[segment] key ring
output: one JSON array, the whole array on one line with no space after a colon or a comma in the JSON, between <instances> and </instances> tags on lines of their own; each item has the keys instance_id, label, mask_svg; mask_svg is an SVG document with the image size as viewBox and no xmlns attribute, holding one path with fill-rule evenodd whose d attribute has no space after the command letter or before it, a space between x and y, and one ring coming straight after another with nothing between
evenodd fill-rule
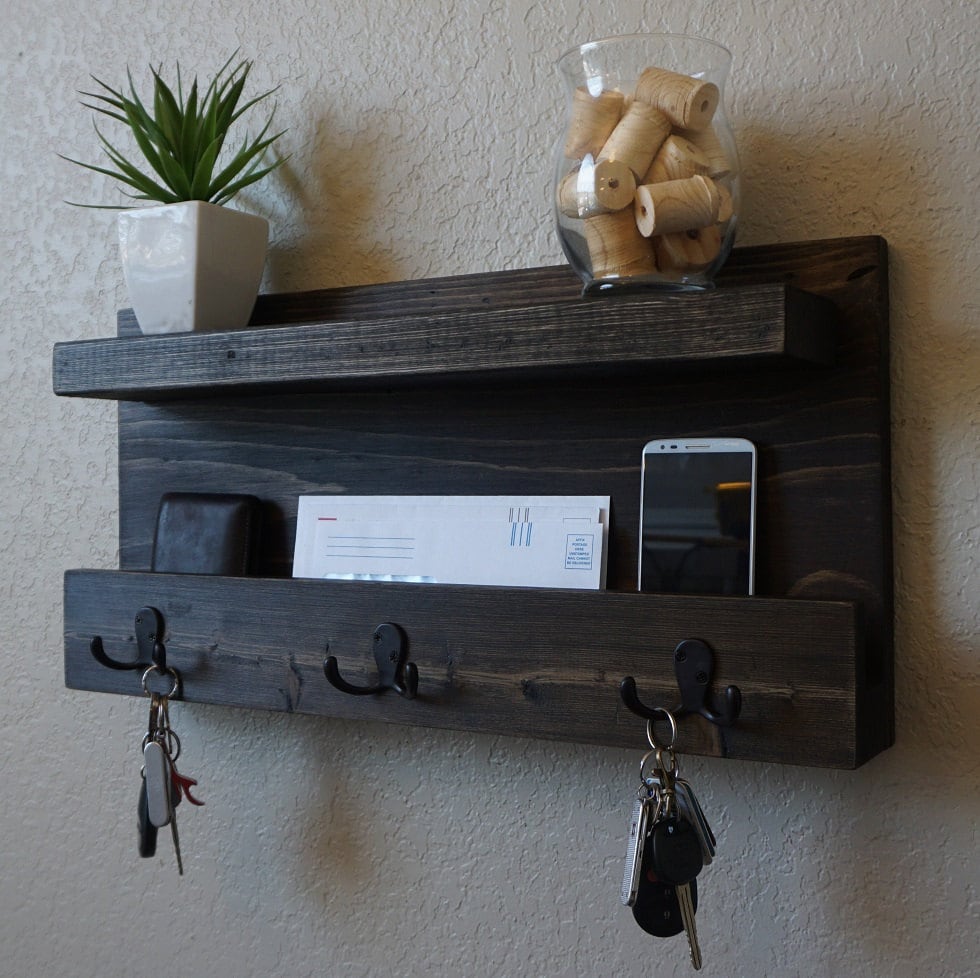
<instances>
[{"instance_id":1,"label":"key ring","mask_svg":"<svg viewBox=\"0 0 980 978\"><path fill-rule=\"evenodd\" d=\"M654 708L652 712L662 715L669 723L671 731L669 743L662 744L657 741L654 730L654 721L652 718L648 720L646 729L647 737L650 747L654 750L672 750L676 741L678 729L676 718L670 711L663 708Z\"/></svg>"},{"instance_id":2,"label":"key ring","mask_svg":"<svg viewBox=\"0 0 980 978\"><path fill-rule=\"evenodd\" d=\"M172 681L172 687L169 692L157 694L163 698L168 699L179 694L180 686L180 677L178 672L173 668L169 666L161 670L157 665L152 664L144 672L142 678L142 687L147 696L152 696L153 694L149 688L148 683L149 677L153 674L157 673L169 675Z\"/></svg>"}]
</instances>

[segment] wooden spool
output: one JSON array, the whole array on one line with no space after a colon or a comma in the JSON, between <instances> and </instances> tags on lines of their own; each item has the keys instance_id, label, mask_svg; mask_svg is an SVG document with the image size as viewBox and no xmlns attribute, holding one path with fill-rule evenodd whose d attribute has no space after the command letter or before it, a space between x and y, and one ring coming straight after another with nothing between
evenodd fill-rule
<instances>
[{"instance_id":1,"label":"wooden spool","mask_svg":"<svg viewBox=\"0 0 980 978\"><path fill-rule=\"evenodd\" d=\"M641 75L635 88L635 99L646 103L665 113L674 125L683 129L702 130L709 125L720 101L720 90L713 83L656 67L649 67Z\"/></svg>"},{"instance_id":2,"label":"wooden spool","mask_svg":"<svg viewBox=\"0 0 980 978\"><path fill-rule=\"evenodd\" d=\"M710 179L698 175L685 179L644 185L637 188L634 206L635 223L642 236L648 237L686 231L709 226L717 222L720 203L720 195L717 188Z\"/></svg>"},{"instance_id":3,"label":"wooden spool","mask_svg":"<svg viewBox=\"0 0 980 978\"><path fill-rule=\"evenodd\" d=\"M649 241L639 233L632 213L628 209L613 213L594 216L584 221L584 234L588 246L593 276L597 279L626 277L657 273L657 265L655 255Z\"/></svg>"},{"instance_id":4,"label":"wooden spool","mask_svg":"<svg viewBox=\"0 0 980 978\"><path fill-rule=\"evenodd\" d=\"M564 150L565 157L571 159L581 159L591 154L593 158L597 157L607 139L618 123L623 112L624 94L607 89L593 97L585 87L578 87L573 94L572 106Z\"/></svg>"},{"instance_id":5,"label":"wooden spool","mask_svg":"<svg viewBox=\"0 0 980 978\"><path fill-rule=\"evenodd\" d=\"M640 182L646 184L689 178L695 175L709 175L711 167L708 157L692 141L672 133L663 143L646 174Z\"/></svg>"},{"instance_id":6,"label":"wooden spool","mask_svg":"<svg viewBox=\"0 0 980 978\"><path fill-rule=\"evenodd\" d=\"M662 270L693 271L701 271L708 267L717 257L721 249L722 233L716 224L707 227L672 233L655 238L653 243L658 263Z\"/></svg>"},{"instance_id":7,"label":"wooden spool","mask_svg":"<svg viewBox=\"0 0 980 978\"><path fill-rule=\"evenodd\" d=\"M709 167L707 173L712 179L718 180L733 173L733 166L713 126L709 126L701 131L687 130L678 131L677 135L694 145L707 159Z\"/></svg>"},{"instance_id":8,"label":"wooden spool","mask_svg":"<svg viewBox=\"0 0 980 978\"><path fill-rule=\"evenodd\" d=\"M630 168L623 162L608 160L593 165L584 164L567 174L558 187L558 207L567 217L586 218L623 209L632 205L636 188L636 180Z\"/></svg>"},{"instance_id":9,"label":"wooden spool","mask_svg":"<svg viewBox=\"0 0 980 978\"><path fill-rule=\"evenodd\" d=\"M733 217L734 213L734 203L731 192L724 184L716 183L715 186L719 195L719 206L717 220L720 223L725 223Z\"/></svg>"},{"instance_id":10,"label":"wooden spool","mask_svg":"<svg viewBox=\"0 0 980 978\"><path fill-rule=\"evenodd\" d=\"M670 132L670 122L662 112L643 102L633 101L603 146L599 157L600 161L613 160L625 163L639 179L646 173L659 149Z\"/></svg>"}]
</instances>

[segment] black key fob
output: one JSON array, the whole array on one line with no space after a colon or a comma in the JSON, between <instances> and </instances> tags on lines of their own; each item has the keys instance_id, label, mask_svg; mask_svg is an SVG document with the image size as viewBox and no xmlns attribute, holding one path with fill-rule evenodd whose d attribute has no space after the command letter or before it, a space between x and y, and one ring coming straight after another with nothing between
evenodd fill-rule
<instances>
[{"instance_id":1,"label":"black key fob","mask_svg":"<svg viewBox=\"0 0 980 978\"><path fill-rule=\"evenodd\" d=\"M642 876L635 903L632 908L634 918L639 926L647 933L657 937L671 937L682 933L684 929L679 903L675 887L659 880L651 869L646 868ZM696 911L698 901L696 879L689 883L692 903Z\"/></svg>"},{"instance_id":2,"label":"black key fob","mask_svg":"<svg viewBox=\"0 0 980 978\"><path fill-rule=\"evenodd\" d=\"M699 836L691 823L675 816L660 821L652 828L648 842L651 852L651 867L660 880L673 885L680 885L692 881L699 874L703 867L703 852Z\"/></svg>"}]
</instances>

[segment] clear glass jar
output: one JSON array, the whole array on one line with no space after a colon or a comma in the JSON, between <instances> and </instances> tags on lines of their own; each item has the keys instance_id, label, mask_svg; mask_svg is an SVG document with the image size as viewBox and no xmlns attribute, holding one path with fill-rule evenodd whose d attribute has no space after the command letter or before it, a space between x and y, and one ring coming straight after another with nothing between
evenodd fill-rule
<instances>
[{"instance_id":1,"label":"clear glass jar","mask_svg":"<svg viewBox=\"0 0 980 978\"><path fill-rule=\"evenodd\" d=\"M568 113L565 131L556 146L555 209L559 239L568 260L589 292L625 285L673 290L708 289L733 247L739 204L739 168L734 136L724 112L724 88L731 65L731 53L718 43L698 37L670 34L636 34L590 41L564 54L556 64L566 86Z\"/></svg>"}]
</instances>

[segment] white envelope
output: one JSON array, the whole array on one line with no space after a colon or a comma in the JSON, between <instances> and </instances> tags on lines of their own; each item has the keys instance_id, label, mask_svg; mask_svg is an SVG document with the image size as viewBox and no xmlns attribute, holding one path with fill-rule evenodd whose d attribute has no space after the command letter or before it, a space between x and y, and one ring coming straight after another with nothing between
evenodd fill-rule
<instances>
[{"instance_id":1,"label":"white envelope","mask_svg":"<svg viewBox=\"0 0 980 978\"><path fill-rule=\"evenodd\" d=\"M300 497L293 574L298 577L596 589L604 586L609 497L383 497Z\"/></svg>"}]
</instances>

